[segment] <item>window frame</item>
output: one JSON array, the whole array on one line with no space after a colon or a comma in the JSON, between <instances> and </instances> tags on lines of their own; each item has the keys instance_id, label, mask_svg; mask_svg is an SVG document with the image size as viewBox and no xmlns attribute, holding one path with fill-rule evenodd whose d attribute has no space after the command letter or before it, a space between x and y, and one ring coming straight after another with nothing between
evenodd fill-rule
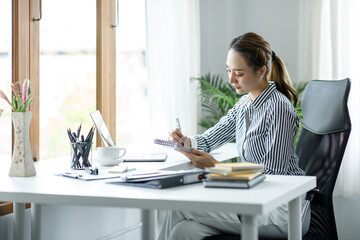
<instances>
[{"instance_id":1,"label":"window frame","mask_svg":"<svg viewBox=\"0 0 360 240\"><path fill-rule=\"evenodd\" d=\"M96 104L97 108L101 113L101 114L116 145L116 29L112 25L116 22L115 15L115 0L97 0L97 47L96 51L97 65L97 78L96 76L97 87L96 91L97 95L97 99ZM97 137L97 146L102 146L101 138Z\"/></svg>"},{"instance_id":2,"label":"window frame","mask_svg":"<svg viewBox=\"0 0 360 240\"><path fill-rule=\"evenodd\" d=\"M34 162L40 160L40 141L39 102L41 99L39 88L40 78L39 74L40 64L40 27L41 21L34 22L32 19L40 15L39 0L12 0L12 82L22 82L27 78L31 80L32 88L32 95L36 97L30 106L29 111L32 111L32 117L29 134ZM97 109L101 112L111 134L116 142L116 28L111 27L115 22L115 0L96 0L96 16L97 20L96 45L96 103ZM0 202L0 216L13 213L13 202ZM97 147L102 145L101 139L97 137ZM26 204L26 208L30 208L30 204ZM14 133L11 138L14 139Z\"/></svg>"}]
</instances>

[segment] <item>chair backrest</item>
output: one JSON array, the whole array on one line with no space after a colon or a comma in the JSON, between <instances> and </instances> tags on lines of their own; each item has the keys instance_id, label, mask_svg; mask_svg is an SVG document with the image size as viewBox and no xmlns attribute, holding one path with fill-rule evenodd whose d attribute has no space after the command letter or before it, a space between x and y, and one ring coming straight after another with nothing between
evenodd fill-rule
<instances>
[{"instance_id":1,"label":"chair backrest","mask_svg":"<svg viewBox=\"0 0 360 240\"><path fill-rule=\"evenodd\" d=\"M301 105L303 117L303 127L301 131L296 151L299 157L299 166L309 175L317 177L317 187L320 191L315 195L311 205L311 221L308 234L319 237L317 239L338 239L333 208L333 202L332 200L334 187L350 133L351 129L351 124L347 104L348 97L350 89L350 79L335 81L315 80L310 82L306 87L303 94Z\"/></svg>"}]
</instances>

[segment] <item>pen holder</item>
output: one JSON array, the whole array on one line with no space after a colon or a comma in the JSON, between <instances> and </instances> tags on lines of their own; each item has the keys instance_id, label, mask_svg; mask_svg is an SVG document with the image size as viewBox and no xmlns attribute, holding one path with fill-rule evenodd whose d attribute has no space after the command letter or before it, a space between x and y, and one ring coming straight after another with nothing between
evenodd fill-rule
<instances>
[{"instance_id":1,"label":"pen holder","mask_svg":"<svg viewBox=\"0 0 360 240\"><path fill-rule=\"evenodd\" d=\"M92 149L91 151L92 142L73 142L75 143L70 143L71 149L70 160L71 158L71 167L72 169L81 170L85 169L85 167L91 167L92 163Z\"/></svg>"}]
</instances>

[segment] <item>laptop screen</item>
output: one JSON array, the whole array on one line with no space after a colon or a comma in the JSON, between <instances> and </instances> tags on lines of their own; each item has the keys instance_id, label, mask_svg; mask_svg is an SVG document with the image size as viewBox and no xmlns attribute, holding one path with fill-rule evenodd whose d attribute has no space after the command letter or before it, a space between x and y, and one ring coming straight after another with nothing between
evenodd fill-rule
<instances>
[{"instance_id":1,"label":"laptop screen","mask_svg":"<svg viewBox=\"0 0 360 240\"><path fill-rule=\"evenodd\" d=\"M109 147L115 146L114 142L113 141L106 125L99 110L95 110L97 111L90 113L90 115L95 126L97 130L97 131L101 138L104 145L104 146Z\"/></svg>"}]
</instances>

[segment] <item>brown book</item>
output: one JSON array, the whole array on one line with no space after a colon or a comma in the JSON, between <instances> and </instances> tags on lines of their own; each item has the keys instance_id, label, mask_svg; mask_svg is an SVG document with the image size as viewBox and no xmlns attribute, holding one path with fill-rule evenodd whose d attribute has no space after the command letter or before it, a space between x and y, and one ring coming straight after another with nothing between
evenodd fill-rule
<instances>
[{"instance_id":1,"label":"brown book","mask_svg":"<svg viewBox=\"0 0 360 240\"><path fill-rule=\"evenodd\" d=\"M236 171L230 171L226 169L221 169L214 167L210 167L212 168L205 168L205 171L209 173L215 173L220 174L225 176L232 175L247 173L252 173L259 172L259 171L261 172L263 170L256 169L252 169Z\"/></svg>"}]
</instances>

